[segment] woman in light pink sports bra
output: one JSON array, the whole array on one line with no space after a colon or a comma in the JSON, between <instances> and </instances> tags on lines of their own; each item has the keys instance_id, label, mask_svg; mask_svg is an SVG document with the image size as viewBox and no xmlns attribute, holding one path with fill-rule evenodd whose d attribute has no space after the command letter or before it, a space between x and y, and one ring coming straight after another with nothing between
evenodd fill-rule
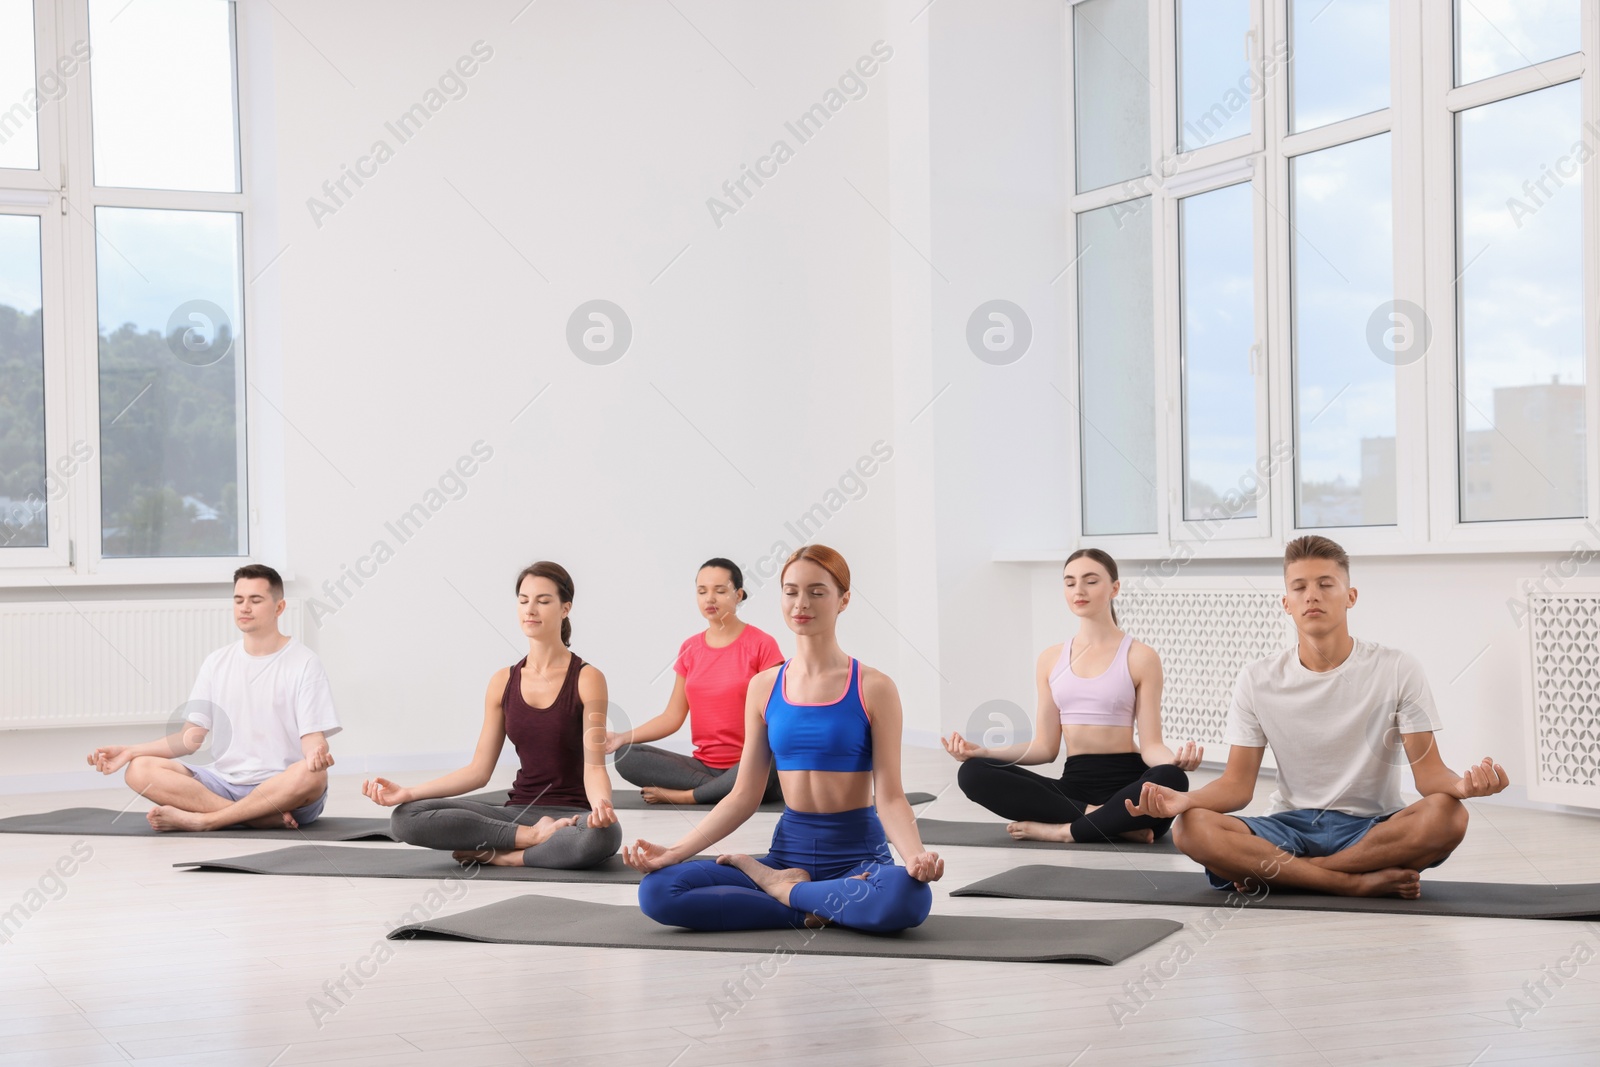
<instances>
[{"instance_id":1,"label":"woman in light pink sports bra","mask_svg":"<svg viewBox=\"0 0 1600 1067\"><path fill-rule=\"evenodd\" d=\"M1156 651L1121 632L1112 602L1119 588L1115 560L1100 549L1077 549L1066 562L1063 578L1067 603L1080 622L1076 637L1042 652L1037 664L1038 722L1032 741L994 749L979 746L954 733L942 743L961 764L957 780L966 796L1011 821L1006 828L1014 838L1068 842L1104 842L1122 839L1151 843L1167 833L1173 820L1130 815L1126 801L1136 803L1146 780L1180 791L1188 790L1187 772L1199 766L1203 749L1189 741L1176 754L1162 740L1160 718L1162 670ZM1069 752L1059 781L1024 770L1023 766L1054 762L1064 737Z\"/></svg>"}]
</instances>

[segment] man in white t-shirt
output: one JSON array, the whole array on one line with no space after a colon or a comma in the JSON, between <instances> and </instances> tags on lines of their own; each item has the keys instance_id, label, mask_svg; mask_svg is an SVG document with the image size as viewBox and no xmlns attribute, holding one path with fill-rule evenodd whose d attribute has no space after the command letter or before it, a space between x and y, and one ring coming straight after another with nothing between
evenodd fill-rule
<instances>
[{"instance_id":1,"label":"man in white t-shirt","mask_svg":"<svg viewBox=\"0 0 1600 1067\"><path fill-rule=\"evenodd\" d=\"M146 817L155 830L203 831L238 825L260 828L294 828L312 823L322 812L328 784L327 768L334 764L326 739L339 731L327 677L317 656L299 641L279 632L278 620L285 607L282 578L270 567L253 563L234 572L234 618L243 640L213 652L202 665L185 712L185 727L173 735L142 745L97 747L87 761L106 775L126 767L126 784L157 804ZM214 758L210 766L185 764L177 758L198 752L210 733Z\"/></svg>"},{"instance_id":2,"label":"man in white t-shirt","mask_svg":"<svg viewBox=\"0 0 1600 1067\"><path fill-rule=\"evenodd\" d=\"M1488 757L1459 776L1443 763L1433 739L1441 724L1421 665L1409 654L1350 637L1347 614L1357 601L1345 551L1329 538L1311 535L1290 542L1285 553L1285 607L1298 629L1298 646L1244 668L1237 681L1224 738L1232 748L1222 776L1187 794L1147 782L1132 813L1177 819L1172 836L1181 851L1205 866L1213 887L1243 889L1253 881L1340 895L1418 897L1421 870L1441 864L1463 840L1469 820L1464 800L1498 793L1509 784L1504 768ZM1274 750L1278 782L1267 815L1252 818L1227 815L1250 804L1267 744ZM1409 764L1420 800L1407 806L1399 794L1401 764Z\"/></svg>"}]
</instances>

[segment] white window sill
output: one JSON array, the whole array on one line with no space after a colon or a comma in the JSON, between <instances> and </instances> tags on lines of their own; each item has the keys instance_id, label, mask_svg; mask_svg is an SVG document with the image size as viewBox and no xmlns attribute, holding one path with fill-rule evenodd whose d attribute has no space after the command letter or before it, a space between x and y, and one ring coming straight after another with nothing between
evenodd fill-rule
<instances>
[{"instance_id":1,"label":"white window sill","mask_svg":"<svg viewBox=\"0 0 1600 1067\"><path fill-rule=\"evenodd\" d=\"M242 558L219 558L214 560L161 561L159 566L152 561L120 562L116 565L103 564L95 572L83 572L59 568L0 570L0 592L10 589L147 587L152 586L193 586L232 587L232 573L238 568L258 561ZM292 572L279 570L286 584L294 580Z\"/></svg>"}]
</instances>

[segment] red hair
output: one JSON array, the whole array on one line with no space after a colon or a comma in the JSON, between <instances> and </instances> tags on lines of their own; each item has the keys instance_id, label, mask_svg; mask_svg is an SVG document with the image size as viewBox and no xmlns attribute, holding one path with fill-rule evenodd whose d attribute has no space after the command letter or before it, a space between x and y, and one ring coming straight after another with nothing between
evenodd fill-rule
<instances>
[{"instance_id":1,"label":"red hair","mask_svg":"<svg viewBox=\"0 0 1600 1067\"><path fill-rule=\"evenodd\" d=\"M830 547L819 544L803 545L789 556L780 572L780 585L786 571L794 564L803 560L817 564L829 574L841 594L848 592L850 587L850 573L848 565L840 553Z\"/></svg>"}]
</instances>

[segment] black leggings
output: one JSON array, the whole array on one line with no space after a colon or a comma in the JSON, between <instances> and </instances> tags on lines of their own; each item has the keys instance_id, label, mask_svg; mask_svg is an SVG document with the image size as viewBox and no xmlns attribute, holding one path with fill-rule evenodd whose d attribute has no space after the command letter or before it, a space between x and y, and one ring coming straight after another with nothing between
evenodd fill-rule
<instances>
[{"instance_id":1,"label":"black leggings","mask_svg":"<svg viewBox=\"0 0 1600 1067\"><path fill-rule=\"evenodd\" d=\"M633 744L618 752L613 765L619 776L634 785L669 789L692 790L694 803L704 805L716 804L730 793L736 781L739 763L725 769L714 768L692 757L645 744ZM780 802L782 798L774 760L764 793L763 802Z\"/></svg>"},{"instance_id":2,"label":"black leggings","mask_svg":"<svg viewBox=\"0 0 1600 1067\"><path fill-rule=\"evenodd\" d=\"M1124 832L1151 829L1158 840L1167 833L1173 820L1129 815L1124 800L1138 801L1143 782L1148 781L1180 791L1189 789L1186 773L1171 763L1148 768L1138 753L1111 754L1081 754L1067 757L1060 781L999 761L981 758L964 761L958 771L958 784L967 797L1008 820L1070 825L1074 839L1079 842L1114 841ZM1093 812L1086 812L1086 805L1102 805Z\"/></svg>"}]
</instances>

